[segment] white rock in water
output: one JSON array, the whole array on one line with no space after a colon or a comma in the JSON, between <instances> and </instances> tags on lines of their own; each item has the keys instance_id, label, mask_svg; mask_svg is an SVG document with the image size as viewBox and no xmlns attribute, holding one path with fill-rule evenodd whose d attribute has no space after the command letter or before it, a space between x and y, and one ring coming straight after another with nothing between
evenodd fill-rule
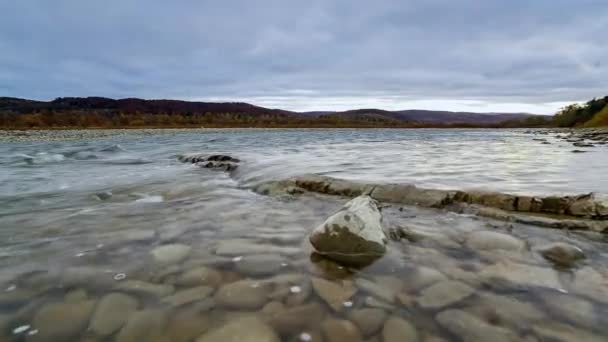
<instances>
[{"instance_id":1,"label":"white rock in water","mask_svg":"<svg viewBox=\"0 0 608 342\"><path fill-rule=\"evenodd\" d=\"M359 196L350 201L341 209L313 231L310 237L310 241L317 252L337 261L350 264L364 264L372 262L386 252L387 238L382 228L381 221L382 217L377 205L377 201L368 196Z\"/></svg>"}]
</instances>

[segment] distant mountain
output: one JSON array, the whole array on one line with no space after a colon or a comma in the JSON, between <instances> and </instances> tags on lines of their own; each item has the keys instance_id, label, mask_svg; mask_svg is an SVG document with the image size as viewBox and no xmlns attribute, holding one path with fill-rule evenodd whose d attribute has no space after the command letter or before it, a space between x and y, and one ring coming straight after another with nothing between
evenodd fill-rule
<instances>
[{"instance_id":1,"label":"distant mountain","mask_svg":"<svg viewBox=\"0 0 608 342\"><path fill-rule=\"evenodd\" d=\"M267 115L292 116L297 114L292 112L255 106L250 104L237 102L233 103L194 102L175 100L147 100L135 98L115 99L100 97L88 97L84 98L74 97L63 97L47 102L29 100L14 98L0 97L0 111L13 111L23 113L29 112L33 110L51 110L58 111L81 110L103 110L118 111L126 113L163 114L182 113L233 113L255 115Z\"/></svg>"},{"instance_id":2,"label":"distant mountain","mask_svg":"<svg viewBox=\"0 0 608 342\"><path fill-rule=\"evenodd\" d=\"M377 109L361 109L338 112L330 111L295 112L277 109L271 109L240 102L228 103L196 102L173 100L148 100L135 98L115 99L100 97L62 97L48 102L6 97L0 97L0 127L16 128L51 127L238 127L393 127L496 126L506 122L510 126L528 125L533 122L537 125L544 123L546 117L520 113L477 113L419 110L388 111Z\"/></svg>"},{"instance_id":3,"label":"distant mountain","mask_svg":"<svg viewBox=\"0 0 608 342\"><path fill-rule=\"evenodd\" d=\"M482 113L460 112L422 110L411 110L389 111L374 109L359 109L355 110L325 114L331 116L333 115L345 118L349 117L362 119L367 117L370 118L392 120L407 122L427 123L438 124L454 124L458 123L475 124L495 124L508 121L517 120L522 120L536 116L532 114L520 113Z\"/></svg>"}]
</instances>

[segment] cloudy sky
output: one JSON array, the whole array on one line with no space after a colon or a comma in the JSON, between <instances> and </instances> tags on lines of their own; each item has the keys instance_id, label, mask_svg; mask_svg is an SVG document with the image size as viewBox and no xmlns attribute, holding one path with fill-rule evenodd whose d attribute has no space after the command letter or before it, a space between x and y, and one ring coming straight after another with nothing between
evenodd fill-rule
<instances>
[{"instance_id":1,"label":"cloudy sky","mask_svg":"<svg viewBox=\"0 0 608 342\"><path fill-rule=\"evenodd\" d=\"M164 98L192 100L245 101L260 105L295 110L332 110L367 107L390 109L437 109L482 111L524 111L548 114L566 103L608 95L608 2L604 0L342 0L227 0L215 1L193 0L0 0L0 95L48 100L60 96L90 96Z\"/></svg>"}]
</instances>

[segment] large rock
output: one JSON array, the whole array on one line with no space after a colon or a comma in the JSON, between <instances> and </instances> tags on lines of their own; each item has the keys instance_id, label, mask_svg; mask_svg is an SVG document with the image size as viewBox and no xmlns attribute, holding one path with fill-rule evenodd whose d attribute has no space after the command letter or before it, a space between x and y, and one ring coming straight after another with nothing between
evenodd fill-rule
<instances>
[{"instance_id":1,"label":"large rock","mask_svg":"<svg viewBox=\"0 0 608 342\"><path fill-rule=\"evenodd\" d=\"M95 305L95 301L84 301L73 303L56 303L48 304L43 307L35 314L31 325L38 331L37 334L28 337L27 341L65 341L70 340L76 337L86 328Z\"/></svg>"},{"instance_id":2,"label":"large rock","mask_svg":"<svg viewBox=\"0 0 608 342\"><path fill-rule=\"evenodd\" d=\"M368 264L380 257L386 252L387 237L382 229L381 220L381 214L378 208L378 203L369 196L359 196L350 201L339 211L330 217L312 232L310 240L317 252L337 261L348 264Z\"/></svg>"},{"instance_id":3,"label":"large rock","mask_svg":"<svg viewBox=\"0 0 608 342\"><path fill-rule=\"evenodd\" d=\"M538 247L538 251L547 259L559 266L570 267L574 265L578 261L585 258L583 250L576 246L570 244L559 242L555 242L557 243L552 243Z\"/></svg>"},{"instance_id":4,"label":"large rock","mask_svg":"<svg viewBox=\"0 0 608 342\"><path fill-rule=\"evenodd\" d=\"M436 315L436 321L442 326L453 334L459 337L464 342L490 341L495 342L512 342L521 341L520 337L508 329L492 325L480 319L475 316L460 310L446 310Z\"/></svg>"},{"instance_id":5,"label":"large rock","mask_svg":"<svg viewBox=\"0 0 608 342\"><path fill-rule=\"evenodd\" d=\"M197 339L196 342L280 342L280 338L270 326L260 319L255 317L246 317L232 321L225 325L217 329L211 331Z\"/></svg>"},{"instance_id":6,"label":"large rock","mask_svg":"<svg viewBox=\"0 0 608 342\"><path fill-rule=\"evenodd\" d=\"M138 306L138 302L134 297L119 293L112 293L103 297L97 306L90 322L89 329L95 334L101 336L106 336L112 334L122 327L132 313L136 311Z\"/></svg>"}]
</instances>

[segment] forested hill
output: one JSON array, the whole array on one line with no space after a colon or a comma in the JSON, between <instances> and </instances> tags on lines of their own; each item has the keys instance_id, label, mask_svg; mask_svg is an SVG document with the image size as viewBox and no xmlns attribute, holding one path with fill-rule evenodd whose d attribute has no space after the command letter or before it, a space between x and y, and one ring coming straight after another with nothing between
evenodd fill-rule
<instances>
[{"instance_id":1,"label":"forested hill","mask_svg":"<svg viewBox=\"0 0 608 342\"><path fill-rule=\"evenodd\" d=\"M597 99L593 99L584 104L573 104L566 107L559 111L554 117L552 121L553 125L560 127L595 127L608 126L608 96Z\"/></svg>"},{"instance_id":2,"label":"forested hill","mask_svg":"<svg viewBox=\"0 0 608 342\"><path fill-rule=\"evenodd\" d=\"M532 127L546 124L548 117L519 113L472 113L418 110L390 111L375 109L362 109L339 112L325 111L301 113L277 109L271 109L240 102L228 103L193 102L173 100L147 100L132 98L118 100L100 97L89 97L85 98L67 97L59 98L48 102L4 97L0 98L0 127L21 129L34 128L52 128L87 127L106 128L129 127L326 127L517 127Z\"/></svg>"}]
</instances>

